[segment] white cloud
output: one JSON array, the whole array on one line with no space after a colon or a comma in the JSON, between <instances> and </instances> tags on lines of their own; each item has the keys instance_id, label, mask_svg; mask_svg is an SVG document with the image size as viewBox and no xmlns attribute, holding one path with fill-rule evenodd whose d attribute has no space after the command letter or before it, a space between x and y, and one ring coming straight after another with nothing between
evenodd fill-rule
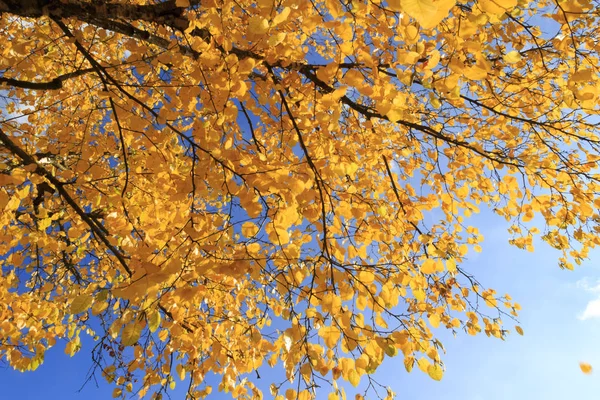
<instances>
[{"instance_id":1,"label":"white cloud","mask_svg":"<svg viewBox=\"0 0 600 400\"><path fill-rule=\"evenodd\" d=\"M578 318L581 320L585 320L595 318L600 318L600 298L596 299L588 302L588 303L584 311Z\"/></svg>"},{"instance_id":2,"label":"white cloud","mask_svg":"<svg viewBox=\"0 0 600 400\"><path fill-rule=\"evenodd\" d=\"M590 282L589 278L585 278L576 282L576 287L585 291L591 293L595 294L595 299L588 301L585 310L577 317L581 320L586 320L596 318L600 318L600 279L594 282Z\"/></svg>"},{"instance_id":3,"label":"white cloud","mask_svg":"<svg viewBox=\"0 0 600 400\"><path fill-rule=\"evenodd\" d=\"M593 293L599 293L600 295L600 280L595 281L597 282L590 283L590 279L588 278L584 278L576 282L576 287L585 291Z\"/></svg>"}]
</instances>

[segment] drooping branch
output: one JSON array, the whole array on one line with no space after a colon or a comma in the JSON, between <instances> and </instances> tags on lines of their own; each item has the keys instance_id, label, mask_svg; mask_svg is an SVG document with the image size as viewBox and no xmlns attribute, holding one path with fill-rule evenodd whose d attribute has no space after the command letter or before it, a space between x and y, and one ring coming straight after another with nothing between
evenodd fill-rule
<instances>
[{"instance_id":1,"label":"drooping branch","mask_svg":"<svg viewBox=\"0 0 600 400\"><path fill-rule=\"evenodd\" d=\"M129 267L126 259L123 253L111 243L104 231L96 220L90 217L89 213L86 213L67 191L64 187L64 183L54 176L50 171L45 168L30 155L20 147L0 128L0 142L14 155L22 160L25 165L35 165L34 173L46 179L51 183L59 194L89 227L97 238L112 252L128 275L131 276L132 272Z\"/></svg>"}]
</instances>

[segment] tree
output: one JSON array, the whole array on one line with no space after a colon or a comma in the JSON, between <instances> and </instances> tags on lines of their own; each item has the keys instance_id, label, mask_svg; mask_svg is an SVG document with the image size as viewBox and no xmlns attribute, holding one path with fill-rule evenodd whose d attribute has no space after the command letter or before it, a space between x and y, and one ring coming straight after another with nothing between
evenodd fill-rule
<instances>
[{"instance_id":1,"label":"tree","mask_svg":"<svg viewBox=\"0 0 600 400\"><path fill-rule=\"evenodd\" d=\"M173 382L172 374L190 379L189 398L203 398L212 390L204 378L212 372L223 379L217 388L239 398L259 397L255 382L264 364L285 369L287 382L272 382L271 391L287 398L310 399L318 388L341 378L355 385L375 371L385 357L402 357L409 372L415 364L434 379L443 377L442 348L434 327L504 338L520 307L509 297L484 286L460 265L471 251L480 251L481 235L468 219L483 206L506 218L513 245L532 251L535 234L563 253L559 266L570 269L581 262L598 242L599 173L599 3L591 0L481 0L475 1L433 0L167 0L1 0L0 9L2 111L0 130L0 253L0 357L20 371L38 368L46 350L63 340L70 355L78 351L83 333L98 341L91 355L97 372L115 384L116 398L129 392L160 396Z\"/></svg>"}]
</instances>

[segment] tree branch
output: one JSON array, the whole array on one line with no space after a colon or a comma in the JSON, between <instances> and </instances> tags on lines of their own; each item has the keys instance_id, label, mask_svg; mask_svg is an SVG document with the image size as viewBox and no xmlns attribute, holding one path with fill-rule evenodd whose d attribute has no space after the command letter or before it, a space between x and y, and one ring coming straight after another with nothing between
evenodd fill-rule
<instances>
[{"instance_id":1,"label":"tree branch","mask_svg":"<svg viewBox=\"0 0 600 400\"><path fill-rule=\"evenodd\" d=\"M63 82L69 79L87 74L88 73L94 71L93 67L87 69L83 69L62 75L56 77L50 81L46 82L33 82L16 79L12 78L8 78L3 76L0 77L0 84L4 84L10 86L26 89L39 90L57 90L63 88Z\"/></svg>"},{"instance_id":2,"label":"tree branch","mask_svg":"<svg viewBox=\"0 0 600 400\"><path fill-rule=\"evenodd\" d=\"M47 170L25 151L21 148L0 128L0 140L11 153L21 159L25 165L35 165L34 173L47 179L53 185L60 195L90 228L96 237L113 253L129 276L133 275L124 256L119 249L114 246L95 220L90 217L77 203L65 189L63 183L56 178L51 172Z\"/></svg>"}]
</instances>

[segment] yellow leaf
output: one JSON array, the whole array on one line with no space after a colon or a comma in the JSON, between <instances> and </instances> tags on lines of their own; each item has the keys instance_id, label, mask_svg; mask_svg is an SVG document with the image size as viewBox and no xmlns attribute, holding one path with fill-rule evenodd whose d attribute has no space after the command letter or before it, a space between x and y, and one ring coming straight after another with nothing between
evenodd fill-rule
<instances>
[{"instance_id":1,"label":"yellow leaf","mask_svg":"<svg viewBox=\"0 0 600 400\"><path fill-rule=\"evenodd\" d=\"M402 0L387 0L387 8L393 11L399 12L403 10L402 7Z\"/></svg>"},{"instance_id":2,"label":"yellow leaf","mask_svg":"<svg viewBox=\"0 0 600 400\"><path fill-rule=\"evenodd\" d=\"M497 305L497 301L491 293L484 292L482 296L483 296L484 299L487 306L493 308L495 308Z\"/></svg>"},{"instance_id":3,"label":"yellow leaf","mask_svg":"<svg viewBox=\"0 0 600 400\"><path fill-rule=\"evenodd\" d=\"M364 284L369 284L373 282L375 277L372 271L368 270L364 270L359 272L358 276L358 280Z\"/></svg>"},{"instance_id":4,"label":"yellow leaf","mask_svg":"<svg viewBox=\"0 0 600 400\"><path fill-rule=\"evenodd\" d=\"M360 376L356 370L350 370L348 374L348 381L355 387L357 387L359 385L360 381Z\"/></svg>"},{"instance_id":5,"label":"yellow leaf","mask_svg":"<svg viewBox=\"0 0 600 400\"><path fill-rule=\"evenodd\" d=\"M277 235L277 241L282 245L289 243L290 239L289 235L288 230L282 227L276 227L275 231Z\"/></svg>"},{"instance_id":6,"label":"yellow leaf","mask_svg":"<svg viewBox=\"0 0 600 400\"><path fill-rule=\"evenodd\" d=\"M413 18L424 28L429 29L436 26L446 17L447 17L450 10L455 4L455 0L402 0L400 9Z\"/></svg>"},{"instance_id":7,"label":"yellow leaf","mask_svg":"<svg viewBox=\"0 0 600 400\"><path fill-rule=\"evenodd\" d=\"M49 227L51 224L52 220L49 218L45 218L38 221L38 229L42 231Z\"/></svg>"},{"instance_id":8,"label":"yellow leaf","mask_svg":"<svg viewBox=\"0 0 600 400\"><path fill-rule=\"evenodd\" d=\"M258 233L259 229L254 223L250 222L245 222L242 226L241 230L243 235L247 238L251 238L253 237Z\"/></svg>"},{"instance_id":9,"label":"yellow leaf","mask_svg":"<svg viewBox=\"0 0 600 400\"><path fill-rule=\"evenodd\" d=\"M437 381L441 380L443 376L443 371L440 365L436 364L435 364L428 366L427 371L428 375L433 379Z\"/></svg>"},{"instance_id":10,"label":"yellow leaf","mask_svg":"<svg viewBox=\"0 0 600 400\"><path fill-rule=\"evenodd\" d=\"M269 29L269 24L267 20L261 16L257 15L253 15L255 16L250 17L248 21L248 32L252 34L258 35L262 35L266 33Z\"/></svg>"},{"instance_id":11,"label":"yellow leaf","mask_svg":"<svg viewBox=\"0 0 600 400\"><path fill-rule=\"evenodd\" d=\"M519 326L515 326L515 329L519 335L523 335L524 334L523 329Z\"/></svg>"},{"instance_id":12,"label":"yellow leaf","mask_svg":"<svg viewBox=\"0 0 600 400\"><path fill-rule=\"evenodd\" d=\"M436 26L444 19L449 16L450 11L456 4L456 0L436 0L438 8L436 13L427 24L421 24L421 26L427 29L432 28ZM432 69L434 65L431 59L428 64L432 64Z\"/></svg>"},{"instance_id":13,"label":"yellow leaf","mask_svg":"<svg viewBox=\"0 0 600 400\"><path fill-rule=\"evenodd\" d=\"M595 74L592 69L581 69L576 72L572 74L569 80L573 82L580 82L584 81L586 82L592 80L593 75L595 75Z\"/></svg>"},{"instance_id":14,"label":"yellow leaf","mask_svg":"<svg viewBox=\"0 0 600 400\"><path fill-rule=\"evenodd\" d=\"M135 344L138 340L144 327L144 324L138 321L133 321L125 326L121 335L121 341L123 346L131 346Z\"/></svg>"},{"instance_id":15,"label":"yellow leaf","mask_svg":"<svg viewBox=\"0 0 600 400\"><path fill-rule=\"evenodd\" d=\"M75 336L72 340L68 341L65 347L65 354L67 354L71 357L81 349L81 344L79 336Z\"/></svg>"},{"instance_id":16,"label":"yellow leaf","mask_svg":"<svg viewBox=\"0 0 600 400\"><path fill-rule=\"evenodd\" d=\"M181 381L182 381L185 379L186 373L185 367L181 364L177 364L176 366L176 370L177 374Z\"/></svg>"},{"instance_id":17,"label":"yellow leaf","mask_svg":"<svg viewBox=\"0 0 600 400\"><path fill-rule=\"evenodd\" d=\"M451 273L455 273L457 272L457 268L455 259L454 258L450 258L446 260L446 269Z\"/></svg>"},{"instance_id":18,"label":"yellow leaf","mask_svg":"<svg viewBox=\"0 0 600 400\"><path fill-rule=\"evenodd\" d=\"M336 327L332 326L324 326L320 328L318 334L322 337L325 343L328 348L334 348L336 345L340 337L340 331Z\"/></svg>"},{"instance_id":19,"label":"yellow leaf","mask_svg":"<svg viewBox=\"0 0 600 400\"><path fill-rule=\"evenodd\" d=\"M152 311L147 315L147 320L149 331L153 333L157 330L160 325L161 321L161 317L160 312L156 309Z\"/></svg>"},{"instance_id":20,"label":"yellow leaf","mask_svg":"<svg viewBox=\"0 0 600 400\"><path fill-rule=\"evenodd\" d=\"M158 339L162 342L164 342L169 336L169 331L166 329L164 329L158 333Z\"/></svg>"},{"instance_id":21,"label":"yellow leaf","mask_svg":"<svg viewBox=\"0 0 600 400\"><path fill-rule=\"evenodd\" d=\"M419 23L433 17L438 11L438 7L437 3L433 0L402 0L401 5L403 11L411 17L417 20Z\"/></svg>"},{"instance_id":22,"label":"yellow leaf","mask_svg":"<svg viewBox=\"0 0 600 400\"><path fill-rule=\"evenodd\" d=\"M73 301L70 306L70 313L73 314L77 314L87 310L91 305L93 300L93 297L89 295L83 294L78 296L73 300Z\"/></svg>"},{"instance_id":23,"label":"yellow leaf","mask_svg":"<svg viewBox=\"0 0 600 400\"><path fill-rule=\"evenodd\" d=\"M289 15L291 11L290 7L284 7L281 12L274 17L272 21L272 25L275 26L287 20Z\"/></svg>"},{"instance_id":24,"label":"yellow leaf","mask_svg":"<svg viewBox=\"0 0 600 400\"><path fill-rule=\"evenodd\" d=\"M385 354L389 356L389 357L393 357L397 355L398 351L398 350L395 346L391 345L388 345L384 350Z\"/></svg>"},{"instance_id":25,"label":"yellow leaf","mask_svg":"<svg viewBox=\"0 0 600 400\"><path fill-rule=\"evenodd\" d=\"M421 265L420 269L422 273L427 274L432 274L436 272L437 268L436 262L434 259L428 258Z\"/></svg>"},{"instance_id":26,"label":"yellow leaf","mask_svg":"<svg viewBox=\"0 0 600 400\"><path fill-rule=\"evenodd\" d=\"M434 328L438 328L440 324L440 316L436 313L432 313L428 318L430 323Z\"/></svg>"},{"instance_id":27,"label":"yellow leaf","mask_svg":"<svg viewBox=\"0 0 600 400\"><path fill-rule=\"evenodd\" d=\"M579 366L580 368L583 373L587 374L591 374L592 372L592 367L589 363L581 362L580 361Z\"/></svg>"},{"instance_id":28,"label":"yellow leaf","mask_svg":"<svg viewBox=\"0 0 600 400\"><path fill-rule=\"evenodd\" d=\"M518 51L514 50L513 50L504 55L503 58L504 61L509 64L515 63L521 60L521 55Z\"/></svg>"},{"instance_id":29,"label":"yellow leaf","mask_svg":"<svg viewBox=\"0 0 600 400\"><path fill-rule=\"evenodd\" d=\"M489 14L496 15L502 15L507 11L513 8L517 5L517 0L479 0L477 4L483 11Z\"/></svg>"},{"instance_id":30,"label":"yellow leaf","mask_svg":"<svg viewBox=\"0 0 600 400\"><path fill-rule=\"evenodd\" d=\"M98 299L96 299L96 301L92 307L92 314L94 315L98 315L100 314L108 308L109 303L106 301L98 301Z\"/></svg>"},{"instance_id":31,"label":"yellow leaf","mask_svg":"<svg viewBox=\"0 0 600 400\"><path fill-rule=\"evenodd\" d=\"M429 369L432 365L428 359L423 357L417 361L417 364L420 370L424 372L428 372Z\"/></svg>"},{"instance_id":32,"label":"yellow leaf","mask_svg":"<svg viewBox=\"0 0 600 400\"><path fill-rule=\"evenodd\" d=\"M189 7L190 5L190 1L188 0L176 0L176 7Z\"/></svg>"},{"instance_id":33,"label":"yellow leaf","mask_svg":"<svg viewBox=\"0 0 600 400\"><path fill-rule=\"evenodd\" d=\"M381 315L382 314L377 314L375 321L376 325L381 326L379 327L387 328L388 326L387 322L385 320Z\"/></svg>"},{"instance_id":34,"label":"yellow leaf","mask_svg":"<svg viewBox=\"0 0 600 400\"><path fill-rule=\"evenodd\" d=\"M423 302L424 301L426 297L426 292L422 289L421 288L413 290L413 295L419 302Z\"/></svg>"},{"instance_id":35,"label":"yellow leaf","mask_svg":"<svg viewBox=\"0 0 600 400\"><path fill-rule=\"evenodd\" d=\"M404 112L402 108L394 107L392 106L386 113L386 115L391 122L395 122L400 120L402 117Z\"/></svg>"},{"instance_id":36,"label":"yellow leaf","mask_svg":"<svg viewBox=\"0 0 600 400\"><path fill-rule=\"evenodd\" d=\"M285 39L287 35L286 33L277 33L269 36L268 42L269 46L274 47L283 42Z\"/></svg>"},{"instance_id":37,"label":"yellow leaf","mask_svg":"<svg viewBox=\"0 0 600 400\"><path fill-rule=\"evenodd\" d=\"M414 361L415 361L413 357L406 357L404 360L404 364L406 371L410 373L411 372L414 365Z\"/></svg>"},{"instance_id":38,"label":"yellow leaf","mask_svg":"<svg viewBox=\"0 0 600 400\"><path fill-rule=\"evenodd\" d=\"M484 68L481 68L477 66L473 66L473 67L464 68L463 70L464 74L468 79L473 80L480 80L486 78L488 73Z\"/></svg>"}]
</instances>

